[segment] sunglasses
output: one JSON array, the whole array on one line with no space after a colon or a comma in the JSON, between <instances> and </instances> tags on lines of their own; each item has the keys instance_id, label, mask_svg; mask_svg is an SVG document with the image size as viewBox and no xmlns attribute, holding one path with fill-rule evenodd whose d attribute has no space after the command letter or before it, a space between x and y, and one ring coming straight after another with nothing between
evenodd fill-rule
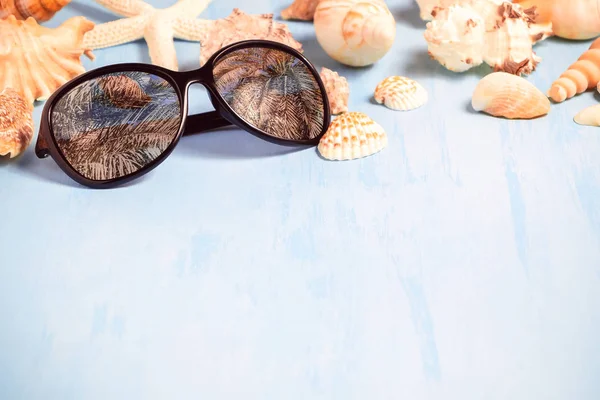
<instances>
[{"instance_id":1,"label":"sunglasses","mask_svg":"<svg viewBox=\"0 0 600 400\"><path fill-rule=\"evenodd\" d=\"M85 73L66 83L49 98L44 107L35 152L38 158L52 157L62 170L77 183L93 188L108 188L123 184L146 174L165 160L183 136L232 125L236 126L274 144L316 146L330 124L330 108L324 85L315 67L298 51L280 43L262 40L249 40L232 44L216 52L199 70L178 72L150 64L130 63L106 66ZM197 82L206 87L215 111L187 116L188 88Z\"/></svg>"}]
</instances>

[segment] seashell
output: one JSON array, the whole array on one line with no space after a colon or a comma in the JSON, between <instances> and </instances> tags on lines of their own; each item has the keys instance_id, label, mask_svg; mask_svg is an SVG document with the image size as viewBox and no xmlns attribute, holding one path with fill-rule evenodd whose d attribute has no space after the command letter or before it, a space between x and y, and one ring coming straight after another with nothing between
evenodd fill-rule
<instances>
[{"instance_id":1,"label":"seashell","mask_svg":"<svg viewBox=\"0 0 600 400\"><path fill-rule=\"evenodd\" d=\"M148 104L152 98L146 94L137 81L125 75L117 75L115 76L109 76L99 79L98 83L108 100L115 106L119 108L129 109L134 108L141 108Z\"/></svg>"},{"instance_id":2,"label":"seashell","mask_svg":"<svg viewBox=\"0 0 600 400\"><path fill-rule=\"evenodd\" d=\"M391 48L395 38L396 30L394 18L383 0L321 0L318 4L314 16L314 26L317 40L325 52L336 61L351 66L364 66L373 64L383 57Z\"/></svg>"},{"instance_id":3,"label":"seashell","mask_svg":"<svg viewBox=\"0 0 600 400\"><path fill-rule=\"evenodd\" d=\"M574 118L574 122L580 125L595 126L600 126L600 104L588 107L579 112Z\"/></svg>"},{"instance_id":4,"label":"seashell","mask_svg":"<svg viewBox=\"0 0 600 400\"><path fill-rule=\"evenodd\" d=\"M506 17L505 10L499 10L499 7L512 1L504 0L416 0L420 8L420 15L422 19L428 21L432 20L440 9L446 9L453 5L462 6L469 6L477 12L486 22L486 30L492 30L497 23L501 23ZM535 7L522 7L518 4L514 8L525 13L531 18L532 22L530 29L535 37L534 42L541 40L553 35L551 22L543 19L537 12ZM517 0L511 3L519 3Z\"/></svg>"},{"instance_id":5,"label":"seashell","mask_svg":"<svg viewBox=\"0 0 600 400\"><path fill-rule=\"evenodd\" d=\"M331 113L335 115L348 111L349 87L347 80L336 72L323 67L321 67L320 76L323 81L330 104Z\"/></svg>"},{"instance_id":6,"label":"seashell","mask_svg":"<svg viewBox=\"0 0 600 400\"><path fill-rule=\"evenodd\" d=\"M424 87L414 80L400 76L390 76L379 83L375 89L374 98L379 104L383 104L390 109L408 111L420 107L426 103L428 99L428 94Z\"/></svg>"},{"instance_id":7,"label":"seashell","mask_svg":"<svg viewBox=\"0 0 600 400\"><path fill-rule=\"evenodd\" d=\"M292 4L281 12L281 17L286 20L298 20L311 21L313 20L315 11L319 0L295 0Z\"/></svg>"},{"instance_id":8,"label":"seashell","mask_svg":"<svg viewBox=\"0 0 600 400\"><path fill-rule=\"evenodd\" d=\"M433 19L433 10L436 8L445 8L449 7L457 2L457 0L416 0L420 12L420 16L422 20L429 21Z\"/></svg>"},{"instance_id":9,"label":"seashell","mask_svg":"<svg viewBox=\"0 0 600 400\"><path fill-rule=\"evenodd\" d=\"M600 35L600 0L512 0L524 7L535 7L540 16L540 20L549 21L552 25L554 34L559 37L574 40L585 40L594 38Z\"/></svg>"},{"instance_id":10,"label":"seashell","mask_svg":"<svg viewBox=\"0 0 600 400\"><path fill-rule=\"evenodd\" d=\"M0 20L10 15L14 15L16 19L25 20L30 17L34 18L37 22L44 22L49 20L59 11L65 6L71 2L71 0L0 0Z\"/></svg>"},{"instance_id":11,"label":"seashell","mask_svg":"<svg viewBox=\"0 0 600 400\"><path fill-rule=\"evenodd\" d=\"M547 94L554 101L558 103L584 92L597 86L600 82L600 38L595 40L585 52L580 56L578 60L567 69L551 86Z\"/></svg>"},{"instance_id":12,"label":"seashell","mask_svg":"<svg viewBox=\"0 0 600 400\"><path fill-rule=\"evenodd\" d=\"M485 44L485 22L481 15L471 8L454 5L447 8L437 10L434 21L428 22L424 37L428 44L428 52L431 57L436 60L448 70L456 72L462 72L482 64Z\"/></svg>"},{"instance_id":13,"label":"seashell","mask_svg":"<svg viewBox=\"0 0 600 400\"><path fill-rule=\"evenodd\" d=\"M232 43L243 40L256 39L268 40L278 42L286 45L302 52L302 44L294 39L286 24L279 23L273 20L273 14L269 14L249 15L236 8L232 12L228 17L213 21L209 21L207 30L202 35L206 38L201 41L201 51L200 64L202 65L218 50Z\"/></svg>"},{"instance_id":14,"label":"seashell","mask_svg":"<svg viewBox=\"0 0 600 400\"><path fill-rule=\"evenodd\" d=\"M531 73L542 59L533 52L533 44L552 35L551 26L547 24L537 24L533 10L524 10L518 5L499 0L463 0L446 8L435 8L432 12L433 20L427 23L427 28L424 34L430 55L448 69L457 72L463 72L485 62L496 71L503 71L518 75Z\"/></svg>"},{"instance_id":15,"label":"seashell","mask_svg":"<svg viewBox=\"0 0 600 400\"><path fill-rule=\"evenodd\" d=\"M486 76L479 81L472 96L472 107L477 111L482 111L494 116L512 119L529 119L541 116L547 114L550 110L550 103L547 97L538 89L532 84L523 78L506 72L495 72Z\"/></svg>"},{"instance_id":16,"label":"seashell","mask_svg":"<svg viewBox=\"0 0 600 400\"><path fill-rule=\"evenodd\" d=\"M90 51L82 48L81 44L84 34L93 28L94 24L83 17L75 17L68 20L55 29L41 27L32 17L24 21L17 20L14 16L10 16L0 22L0 86L0 90L7 87L11 87L21 94L26 102L32 103L36 100L45 100L60 86L85 71L80 61L81 54L86 54L90 59L94 58Z\"/></svg>"},{"instance_id":17,"label":"seashell","mask_svg":"<svg viewBox=\"0 0 600 400\"><path fill-rule=\"evenodd\" d=\"M0 91L0 156L9 156L13 158L19 155L27 148L31 141L33 136L33 131L32 106L24 100L18 92L10 88Z\"/></svg>"},{"instance_id":18,"label":"seashell","mask_svg":"<svg viewBox=\"0 0 600 400\"><path fill-rule=\"evenodd\" d=\"M350 160L365 157L377 153L387 146L387 136L383 128L365 114L361 112L348 112L342 114L331 123L327 131L320 140L318 147L319 154L329 160Z\"/></svg>"}]
</instances>

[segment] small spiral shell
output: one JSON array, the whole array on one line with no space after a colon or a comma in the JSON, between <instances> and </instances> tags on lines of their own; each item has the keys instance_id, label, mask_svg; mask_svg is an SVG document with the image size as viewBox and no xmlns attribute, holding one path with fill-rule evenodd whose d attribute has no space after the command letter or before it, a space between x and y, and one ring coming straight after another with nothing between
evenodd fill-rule
<instances>
[{"instance_id":1,"label":"small spiral shell","mask_svg":"<svg viewBox=\"0 0 600 400\"><path fill-rule=\"evenodd\" d=\"M552 85L547 95L555 102L562 102L597 86L600 81L600 38L594 41L589 48L580 56L578 60L567 69Z\"/></svg>"}]
</instances>

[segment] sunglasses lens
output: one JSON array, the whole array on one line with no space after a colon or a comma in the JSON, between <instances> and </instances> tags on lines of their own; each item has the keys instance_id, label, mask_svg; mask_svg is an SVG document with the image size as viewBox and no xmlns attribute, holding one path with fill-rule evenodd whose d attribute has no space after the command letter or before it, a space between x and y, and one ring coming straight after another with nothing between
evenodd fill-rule
<instances>
[{"instance_id":1,"label":"sunglasses lens","mask_svg":"<svg viewBox=\"0 0 600 400\"><path fill-rule=\"evenodd\" d=\"M285 51L263 47L252 47L232 51L217 59L214 65L214 78L218 92L238 116L250 125L266 134L281 139L304 141L313 139L321 134L324 123L324 96L312 71L303 61Z\"/></svg>"},{"instance_id":2,"label":"sunglasses lens","mask_svg":"<svg viewBox=\"0 0 600 400\"><path fill-rule=\"evenodd\" d=\"M161 77L144 72L133 71L107 74L84 82L59 99L52 109L51 120L52 131L58 148L72 167L83 176L91 180L109 180L133 174L149 164L163 153L175 139L179 131L181 120L181 105L176 91L171 84Z\"/></svg>"}]
</instances>

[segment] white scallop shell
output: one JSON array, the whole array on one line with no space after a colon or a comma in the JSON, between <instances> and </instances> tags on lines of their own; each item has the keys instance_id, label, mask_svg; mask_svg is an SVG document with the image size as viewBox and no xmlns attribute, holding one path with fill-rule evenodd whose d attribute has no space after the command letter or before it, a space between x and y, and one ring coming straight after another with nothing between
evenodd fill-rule
<instances>
[{"instance_id":1,"label":"white scallop shell","mask_svg":"<svg viewBox=\"0 0 600 400\"><path fill-rule=\"evenodd\" d=\"M401 110L406 111L415 109L425 104L428 99L428 94L424 87L412 79L401 76L390 76L379 83L375 89L374 98L379 104L383 104L387 107L394 110Z\"/></svg>"},{"instance_id":2,"label":"white scallop shell","mask_svg":"<svg viewBox=\"0 0 600 400\"><path fill-rule=\"evenodd\" d=\"M329 160L351 160L368 156L377 153L387 146L388 139L385 130L377 123L362 112L350 112L342 114L333 121L325 134L321 139L318 146L318 150L321 156Z\"/></svg>"}]
</instances>

